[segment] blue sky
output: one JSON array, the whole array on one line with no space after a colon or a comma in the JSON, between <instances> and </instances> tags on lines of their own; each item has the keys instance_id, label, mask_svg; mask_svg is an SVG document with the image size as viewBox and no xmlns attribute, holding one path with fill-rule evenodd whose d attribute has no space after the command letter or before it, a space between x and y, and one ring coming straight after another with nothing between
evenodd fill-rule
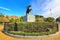
<instances>
[{"instance_id":1,"label":"blue sky","mask_svg":"<svg viewBox=\"0 0 60 40\"><path fill-rule=\"evenodd\" d=\"M36 15L35 14L39 15L43 15L43 16L47 17L51 16L51 12L52 14L53 17L57 17L60 16L60 0L0 0L0 12L6 14L4 15L8 15L13 16L11 15L20 16L24 16L26 13L25 14L27 5L31 5L32 7L31 6L32 10L30 14ZM51 8L51 11L50 10Z\"/></svg>"},{"instance_id":2,"label":"blue sky","mask_svg":"<svg viewBox=\"0 0 60 40\"><path fill-rule=\"evenodd\" d=\"M4 13L6 15L14 15L19 16L24 15L26 10L26 6L29 4L29 0L0 0L0 12Z\"/></svg>"}]
</instances>

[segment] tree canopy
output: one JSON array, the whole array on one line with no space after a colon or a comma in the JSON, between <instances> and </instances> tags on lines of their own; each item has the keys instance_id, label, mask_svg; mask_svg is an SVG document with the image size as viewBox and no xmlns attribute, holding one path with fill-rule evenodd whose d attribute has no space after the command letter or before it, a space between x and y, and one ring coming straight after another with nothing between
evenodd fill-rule
<instances>
[{"instance_id":1,"label":"tree canopy","mask_svg":"<svg viewBox=\"0 0 60 40\"><path fill-rule=\"evenodd\" d=\"M56 18L56 21L59 22L60 22L60 17Z\"/></svg>"},{"instance_id":2,"label":"tree canopy","mask_svg":"<svg viewBox=\"0 0 60 40\"><path fill-rule=\"evenodd\" d=\"M49 18L45 18L44 21L49 22L54 22L54 18L52 17L47 17Z\"/></svg>"},{"instance_id":3,"label":"tree canopy","mask_svg":"<svg viewBox=\"0 0 60 40\"><path fill-rule=\"evenodd\" d=\"M4 17L4 14L2 13L0 13L0 17Z\"/></svg>"}]
</instances>

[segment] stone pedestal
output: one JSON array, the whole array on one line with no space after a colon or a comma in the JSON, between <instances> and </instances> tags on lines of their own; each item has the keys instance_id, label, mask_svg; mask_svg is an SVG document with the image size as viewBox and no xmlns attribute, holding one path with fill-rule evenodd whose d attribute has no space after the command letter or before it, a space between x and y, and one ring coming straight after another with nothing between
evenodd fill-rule
<instances>
[{"instance_id":1,"label":"stone pedestal","mask_svg":"<svg viewBox=\"0 0 60 40\"><path fill-rule=\"evenodd\" d=\"M28 14L24 17L23 21L26 22L35 22L35 16L30 14Z\"/></svg>"}]
</instances>

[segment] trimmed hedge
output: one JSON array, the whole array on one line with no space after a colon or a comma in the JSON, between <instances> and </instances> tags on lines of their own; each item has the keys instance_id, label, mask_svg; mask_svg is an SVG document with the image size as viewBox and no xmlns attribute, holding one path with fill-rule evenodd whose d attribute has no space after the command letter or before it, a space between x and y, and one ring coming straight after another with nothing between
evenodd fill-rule
<instances>
[{"instance_id":1,"label":"trimmed hedge","mask_svg":"<svg viewBox=\"0 0 60 40\"><path fill-rule=\"evenodd\" d=\"M44 32L53 31L57 31L57 28L56 23L52 22L25 22L21 23L17 23L17 31L28 32ZM11 24L9 27L10 31L14 31L15 30L14 27L15 29L14 25L16 24L11 25L13 24ZM10 26L12 25L12 27Z\"/></svg>"}]
</instances>

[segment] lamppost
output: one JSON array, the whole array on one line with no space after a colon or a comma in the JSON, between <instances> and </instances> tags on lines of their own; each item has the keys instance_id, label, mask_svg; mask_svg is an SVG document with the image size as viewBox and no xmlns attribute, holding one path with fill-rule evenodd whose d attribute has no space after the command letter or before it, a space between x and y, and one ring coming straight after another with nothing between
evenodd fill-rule
<instances>
[{"instance_id":1,"label":"lamppost","mask_svg":"<svg viewBox=\"0 0 60 40\"><path fill-rule=\"evenodd\" d=\"M51 18L52 16L52 11L50 7L49 12L50 10Z\"/></svg>"}]
</instances>

